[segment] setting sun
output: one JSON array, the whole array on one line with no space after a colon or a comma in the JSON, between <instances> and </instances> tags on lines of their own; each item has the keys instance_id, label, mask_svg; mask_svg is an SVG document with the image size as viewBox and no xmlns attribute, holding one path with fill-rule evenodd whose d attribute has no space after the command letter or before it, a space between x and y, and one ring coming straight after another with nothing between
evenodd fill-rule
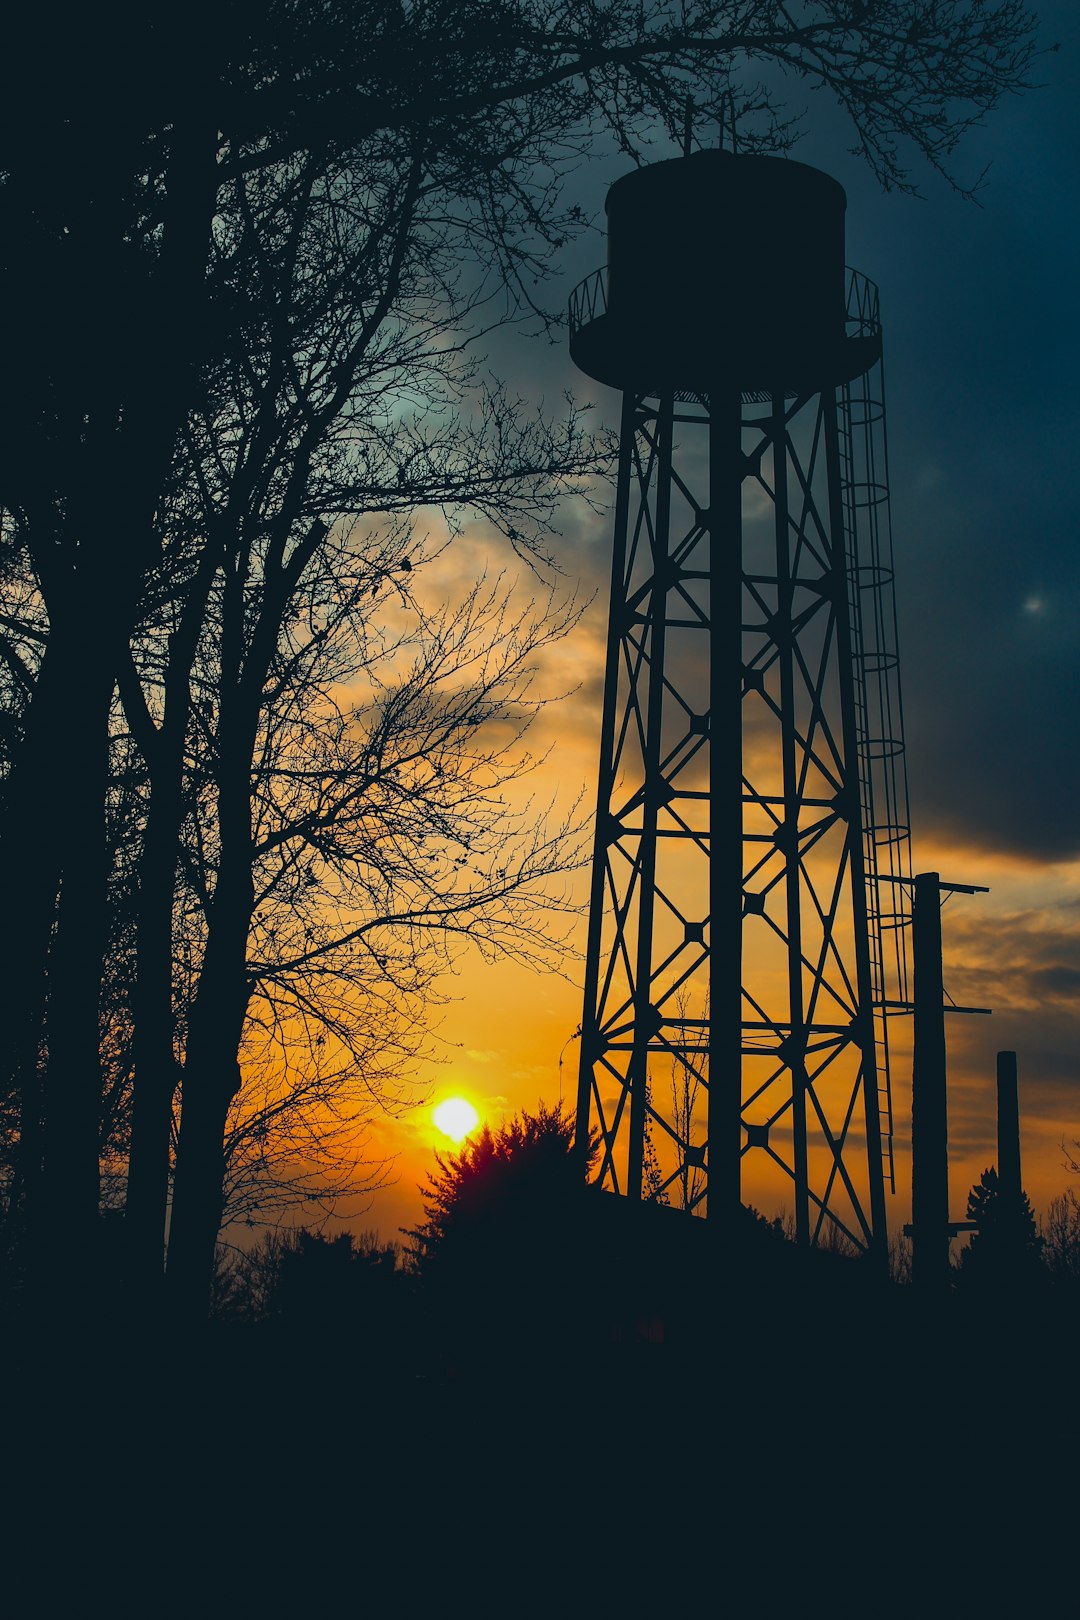
<instances>
[{"instance_id":1,"label":"setting sun","mask_svg":"<svg viewBox=\"0 0 1080 1620\"><path fill-rule=\"evenodd\" d=\"M463 1141L480 1123L480 1117L475 1108L467 1100L460 1098L451 1098L437 1105L433 1111L433 1120L440 1132L457 1144Z\"/></svg>"}]
</instances>

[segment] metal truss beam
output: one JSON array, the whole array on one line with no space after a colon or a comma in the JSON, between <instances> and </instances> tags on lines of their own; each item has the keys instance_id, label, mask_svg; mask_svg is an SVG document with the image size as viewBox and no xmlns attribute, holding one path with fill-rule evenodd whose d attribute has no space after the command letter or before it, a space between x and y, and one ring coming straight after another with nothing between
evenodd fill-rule
<instances>
[{"instance_id":1,"label":"metal truss beam","mask_svg":"<svg viewBox=\"0 0 1080 1620\"><path fill-rule=\"evenodd\" d=\"M741 1200L787 1204L800 1241L884 1248L884 1188L864 804L859 765L866 695L856 690L858 577L846 553L851 531L840 464L852 456L849 417L830 393L744 405L738 394L690 400L624 395L578 1104L578 1135L600 1134L600 1183L621 1195L678 1206L721 1222L734 1218Z\"/></svg>"}]
</instances>

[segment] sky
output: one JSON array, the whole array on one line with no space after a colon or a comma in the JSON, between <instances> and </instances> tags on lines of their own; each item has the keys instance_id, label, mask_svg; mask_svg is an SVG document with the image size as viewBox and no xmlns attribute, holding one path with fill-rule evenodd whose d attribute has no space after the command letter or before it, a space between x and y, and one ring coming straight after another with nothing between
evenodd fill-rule
<instances>
[{"instance_id":1,"label":"sky","mask_svg":"<svg viewBox=\"0 0 1080 1620\"><path fill-rule=\"evenodd\" d=\"M995 1158L995 1053L1018 1052L1024 1183L1038 1210L1069 1183L1061 1145L1080 1138L1080 557L1073 504L1080 422L1075 376L1078 342L1080 12L1067 0L1039 6L1042 42L1061 46L1035 65L1040 88L1010 100L965 141L953 164L965 183L987 170L977 204L965 201L927 170L913 172L923 196L886 195L848 152L840 116L812 101L795 157L832 173L847 190L847 260L879 284L883 326L896 584L915 871L938 870L946 880L989 886L989 893L951 898L942 912L946 990L959 1005L991 1007L992 1015L948 1018L951 1215L963 1219L967 1189ZM417 1076L422 1103L399 1120L375 1119L367 1149L394 1159L390 1183L349 1221L391 1238L420 1215L417 1184L434 1165L432 1105L450 1095L465 1095L492 1124L525 1107L575 1096L585 918L582 910L559 974L463 958L434 1031L440 1057ZM578 628L537 670L535 694L550 698L529 741L551 750L538 782L566 805L582 787L594 799L611 518L573 501L564 506L557 559L565 586L596 596ZM526 398L554 401L567 389L606 426L618 423L618 397L575 371L565 346L506 336L490 350L492 367ZM628 165L600 154L574 182L593 230L566 249L564 292L604 260L604 190ZM897 1129L897 1193L888 1206L891 1227L910 1213L910 1027L897 1021L893 1082ZM481 525L470 525L424 583L434 601L479 567L513 565Z\"/></svg>"}]
</instances>

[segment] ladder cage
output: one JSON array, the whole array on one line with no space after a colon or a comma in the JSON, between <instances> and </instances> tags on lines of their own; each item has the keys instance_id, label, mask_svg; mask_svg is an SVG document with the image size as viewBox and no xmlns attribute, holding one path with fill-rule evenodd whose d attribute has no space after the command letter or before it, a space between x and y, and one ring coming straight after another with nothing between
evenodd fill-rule
<instances>
[{"instance_id":1,"label":"ladder cage","mask_svg":"<svg viewBox=\"0 0 1080 1620\"><path fill-rule=\"evenodd\" d=\"M797 1241L885 1252L884 1185L895 1191L888 1018L909 1005L910 847L881 365L878 360L849 383L796 393L779 385L770 393L624 387L578 1109L579 1140L595 1128L601 1147L596 1179L611 1192L726 1220L743 1198L793 1199ZM864 276L848 273L848 333L878 348L878 290ZM604 279L584 283L571 317L588 322L604 305Z\"/></svg>"},{"instance_id":2,"label":"ladder cage","mask_svg":"<svg viewBox=\"0 0 1080 1620\"><path fill-rule=\"evenodd\" d=\"M890 1020L911 1009L909 972L912 890L910 823L891 526L883 360L843 386L839 403L839 433L854 674L854 690L878 1085L884 1169L891 1192L895 1192L894 1126L890 1076ZM849 335L860 335L878 325L878 288L858 272L848 269L847 318Z\"/></svg>"}]
</instances>

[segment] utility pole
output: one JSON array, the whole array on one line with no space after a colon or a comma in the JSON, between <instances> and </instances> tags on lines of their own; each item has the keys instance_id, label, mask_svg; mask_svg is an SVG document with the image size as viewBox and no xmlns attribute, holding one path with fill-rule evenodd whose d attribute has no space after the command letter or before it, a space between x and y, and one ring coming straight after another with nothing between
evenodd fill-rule
<instances>
[{"instance_id":1,"label":"utility pole","mask_svg":"<svg viewBox=\"0 0 1080 1620\"><path fill-rule=\"evenodd\" d=\"M997 1100L998 1178L999 1194L1013 1206L1018 1207L1022 1193L1017 1076L1017 1059L1015 1051L1002 1051L997 1054Z\"/></svg>"},{"instance_id":2,"label":"utility pole","mask_svg":"<svg viewBox=\"0 0 1080 1620\"><path fill-rule=\"evenodd\" d=\"M914 1039L912 1099L912 1222L905 1230L913 1240L913 1282L926 1294L941 1295L948 1291L950 1238L960 1231L973 1229L974 1223L949 1221L947 1071L945 1011L985 1013L988 1009L945 1006L941 921L942 893L988 892L984 886L943 883L935 871L915 875L912 930Z\"/></svg>"},{"instance_id":3,"label":"utility pole","mask_svg":"<svg viewBox=\"0 0 1080 1620\"><path fill-rule=\"evenodd\" d=\"M912 1206L913 1280L921 1289L937 1293L947 1291L949 1254L947 1079L939 873L929 871L915 876L912 930L914 1029L912 1108Z\"/></svg>"}]
</instances>

